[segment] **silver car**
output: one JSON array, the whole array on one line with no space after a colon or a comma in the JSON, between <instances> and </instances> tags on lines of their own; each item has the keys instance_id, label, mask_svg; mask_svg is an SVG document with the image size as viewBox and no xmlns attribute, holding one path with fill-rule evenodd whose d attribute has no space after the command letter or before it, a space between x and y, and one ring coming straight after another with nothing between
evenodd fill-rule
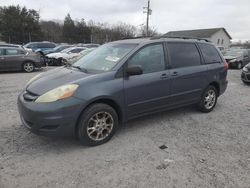
<instances>
[{"instance_id":1,"label":"silver car","mask_svg":"<svg viewBox=\"0 0 250 188\"><path fill-rule=\"evenodd\" d=\"M0 71L14 71L21 70L27 72L33 72L37 66L37 68L41 68L44 64L39 54L38 54L31 52L25 51L24 49L16 47L0 47Z\"/></svg>"}]
</instances>

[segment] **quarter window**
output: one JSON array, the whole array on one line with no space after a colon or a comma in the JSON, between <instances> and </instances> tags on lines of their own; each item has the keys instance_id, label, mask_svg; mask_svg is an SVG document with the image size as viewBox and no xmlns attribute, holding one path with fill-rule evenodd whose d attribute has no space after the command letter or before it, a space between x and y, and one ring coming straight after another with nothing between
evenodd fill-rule
<instances>
[{"instance_id":1,"label":"quarter window","mask_svg":"<svg viewBox=\"0 0 250 188\"><path fill-rule=\"evenodd\" d=\"M220 56L218 52L214 46L210 44L200 44L202 43L198 44L200 48L206 64L212 63L216 63L221 62L221 60Z\"/></svg>"},{"instance_id":2,"label":"quarter window","mask_svg":"<svg viewBox=\"0 0 250 188\"><path fill-rule=\"evenodd\" d=\"M171 64L173 68L186 67L199 65L201 64L200 55L195 44L191 43L174 43L170 42L172 43L168 43L168 48L171 61Z\"/></svg>"},{"instance_id":3,"label":"quarter window","mask_svg":"<svg viewBox=\"0 0 250 188\"><path fill-rule=\"evenodd\" d=\"M147 73L157 72L165 70L164 50L162 44L155 44L153 45L152 45L145 47L135 54L128 62L128 66L136 65L140 65L142 69L144 74Z\"/></svg>"}]
</instances>

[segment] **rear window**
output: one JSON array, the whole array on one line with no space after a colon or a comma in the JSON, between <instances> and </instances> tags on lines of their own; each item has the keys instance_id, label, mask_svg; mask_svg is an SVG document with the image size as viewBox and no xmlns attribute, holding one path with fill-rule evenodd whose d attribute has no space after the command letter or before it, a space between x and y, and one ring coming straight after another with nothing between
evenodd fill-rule
<instances>
[{"instance_id":1,"label":"rear window","mask_svg":"<svg viewBox=\"0 0 250 188\"><path fill-rule=\"evenodd\" d=\"M52 43L39 43L38 46L38 48L54 48L56 45Z\"/></svg>"},{"instance_id":2,"label":"rear window","mask_svg":"<svg viewBox=\"0 0 250 188\"><path fill-rule=\"evenodd\" d=\"M191 43L183 43L177 42L179 43L170 42L172 43L168 43L168 48L171 61L171 64L173 68L186 67L192 66L196 66L201 64L201 60L200 55L197 48L195 44Z\"/></svg>"},{"instance_id":3,"label":"rear window","mask_svg":"<svg viewBox=\"0 0 250 188\"><path fill-rule=\"evenodd\" d=\"M204 60L206 64L215 63L221 62L221 58L218 52L214 46L209 44L205 44L199 43L201 44L198 44L201 50L202 54L204 58Z\"/></svg>"}]
</instances>

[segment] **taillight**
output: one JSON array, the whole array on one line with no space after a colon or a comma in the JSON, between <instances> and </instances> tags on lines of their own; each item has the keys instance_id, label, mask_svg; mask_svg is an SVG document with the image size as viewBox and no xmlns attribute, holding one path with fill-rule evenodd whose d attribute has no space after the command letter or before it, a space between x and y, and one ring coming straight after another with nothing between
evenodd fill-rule
<instances>
[{"instance_id":1,"label":"taillight","mask_svg":"<svg viewBox=\"0 0 250 188\"><path fill-rule=\"evenodd\" d=\"M226 60L224 60L224 68L226 71L229 67L228 62L227 64Z\"/></svg>"}]
</instances>

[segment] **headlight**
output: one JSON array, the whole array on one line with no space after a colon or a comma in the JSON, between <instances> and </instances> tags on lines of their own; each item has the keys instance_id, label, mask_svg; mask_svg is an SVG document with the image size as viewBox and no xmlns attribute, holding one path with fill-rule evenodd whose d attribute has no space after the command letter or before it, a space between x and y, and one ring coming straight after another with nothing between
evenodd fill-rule
<instances>
[{"instance_id":1,"label":"headlight","mask_svg":"<svg viewBox=\"0 0 250 188\"><path fill-rule=\"evenodd\" d=\"M236 60L238 59L233 59L228 62L232 63L236 62Z\"/></svg>"},{"instance_id":2,"label":"headlight","mask_svg":"<svg viewBox=\"0 0 250 188\"><path fill-rule=\"evenodd\" d=\"M245 67L247 66L243 67L243 71L246 72L248 72L249 71L247 67Z\"/></svg>"},{"instance_id":3,"label":"headlight","mask_svg":"<svg viewBox=\"0 0 250 188\"><path fill-rule=\"evenodd\" d=\"M30 79L26 85L27 86L31 83L36 80L40 77L42 73L39 74Z\"/></svg>"},{"instance_id":4,"label":"headlight","mask_svg":"<svg viewBox=\"0 0 250 188\"><path fill-rule=\"evenodd\" d=\"M35 102L40 103L42 103L53 102L61 99L65 99L71 97L74 93L78 87L78 85L76 84L67 84L69 85L64 85L49 91L37 98Z\"/></svg>"}]
</instances>

